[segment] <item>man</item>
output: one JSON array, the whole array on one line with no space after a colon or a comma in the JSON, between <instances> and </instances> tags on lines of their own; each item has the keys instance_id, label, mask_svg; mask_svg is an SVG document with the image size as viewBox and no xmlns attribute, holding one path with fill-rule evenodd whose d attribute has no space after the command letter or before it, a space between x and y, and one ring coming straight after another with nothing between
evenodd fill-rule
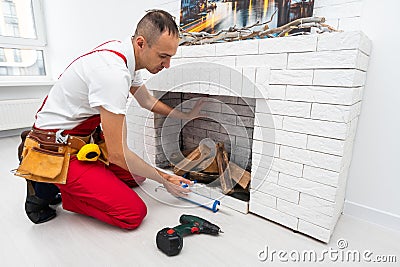
<instances>
[{"instance_id":1,"label":"man","mask_svg":"<svg viewBox=\"0 0 400 267\"><path fill-rule=\"evenodd\" d=\"M37 115L33 130L27 135L33 140L38 140L50 147L52 146L45 140L55 140L56 145L61 143L71 147L74 140L89 142L87 138L101 121L101 127L108 153L109 166L100 161L80 161L72 152L65 181L53 184L43 183L43 179L28 183L28 195L26 205L27 216L35 223L42 223L55 217L55 211L48 206L60 190L64 209L93 217L112 225L127 229L133 229L139 226L147 212L145 204L131 188L143 182L145 176L163 184L170 193L176 196L182 196L190 192L180 184L192 182L179 176L166 174L151 166L127 148L125 119L126 105L129 92L133 95L141 106L156 113L183 119L192 119L198 115L202 105L201 101L197 102L192 111L186 114L175 110L153 97L144 86L138 70L145 69L154 74L170 66L171 57L176 53L179 40L179 33L173 18L169 13L159 10L154 10L147 13L139 22L134 36L125 42L111 41L97 47L92 51L80 57L70 64L53 87ZM22 160L21 167L28 158ZM135 173L132 176L129 170Z\"/></svg>"}]
</instances>

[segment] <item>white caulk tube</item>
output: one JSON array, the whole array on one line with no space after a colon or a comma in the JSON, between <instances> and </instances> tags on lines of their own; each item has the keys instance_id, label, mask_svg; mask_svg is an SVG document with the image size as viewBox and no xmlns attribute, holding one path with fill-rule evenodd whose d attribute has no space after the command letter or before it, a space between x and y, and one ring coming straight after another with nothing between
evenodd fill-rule
<instances>
[{"instance_id":1,"label":"white caulk tube","mask_svg":"<svg viewBox=\"0 0 400 267\"><path fill-rule=\"evenodd\" d=\"M212 211L215 213L216 212L220 209L220 205L221 205L220 201L200 194L194 191L201 189L203 185L198 184L196 180L193 180L193 185L189 186L188 184L182 184L183 189L184 188L189 187L193 190L191 192L186 195L188 196L182 197L176 197L178 198L196 205L199 206L203 207ZM164 172L172 174L174 173L172 172L158 168L156 168ZM156 190L160 188L167 190L163 187L157 187ZM186 174L182 176L186 178Z\"/></svg>"},{"instance_id":2,"label":"white caulk tube","mask_svg":"<svg viewBox=\"0 0 400 267\"><path fill-rule=\"evenodd\" d=\"M177 198L188 202L198 206L203 207L214 212L214 213L218 211L220 209L220 205L221 205L220 201L200 194L196 192L191 191L184 197L177 197ZM156 191L158 191L158 189L167 190L162 186L156 187ZM181 187L187 187L189 186L185 184Z\"/></svg>"}]
</instances>

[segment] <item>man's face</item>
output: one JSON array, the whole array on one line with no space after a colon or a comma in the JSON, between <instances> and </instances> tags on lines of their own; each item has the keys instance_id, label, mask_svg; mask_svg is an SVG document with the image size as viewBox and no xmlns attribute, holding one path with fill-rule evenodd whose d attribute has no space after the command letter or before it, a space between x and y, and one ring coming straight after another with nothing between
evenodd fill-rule
<instances>
[{"instance_id":1,"label":"man's face","mask_svg":"<svg viewBox=\"0 0 400 267\"><path fill-rule=\"evenodd\" d=\"M170 35L166 31L150 46L147 45L143 52L143 56L144 62L145 67L150 73L155 74L162 70L164 68L170 68L170 61L172 56L175 55L179 44L179 40L176 36Z\"/></svg>"}]
</instances>

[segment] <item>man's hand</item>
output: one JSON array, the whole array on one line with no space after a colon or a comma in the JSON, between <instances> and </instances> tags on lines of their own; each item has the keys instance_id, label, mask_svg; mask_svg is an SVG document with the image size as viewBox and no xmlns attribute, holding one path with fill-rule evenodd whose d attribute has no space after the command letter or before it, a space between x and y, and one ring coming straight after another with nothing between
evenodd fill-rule
<instances>
[{"instance_id":1,"label":"man's hand","mask_svg":"<svg viewBox=\"0 0 400 267\"><path fill-rule=\"evenodd\" d=\"M196 103L193 108L190 112L186 113L187 115L187 119L190 120L200 117L203 117L200 114L200 112L205 103L204 102L205 98L200 98Z\"/></svg>"},{"instance_id":2,"label":"man's hand","mask_svg":"<svg viewBox=\"0 0 400 267\"><path fill-rule=\"evenodd\" d=\"M185 184L191 185L194 183L193 182L180 176L165 173L161 171L157 170L159 173L163 178L163 182L162 182L167 191L173 195L177 197L183 197L187 195L190 191L191 190L187 188L183 188L182 185Z\"/></svg>"}]
</instances>

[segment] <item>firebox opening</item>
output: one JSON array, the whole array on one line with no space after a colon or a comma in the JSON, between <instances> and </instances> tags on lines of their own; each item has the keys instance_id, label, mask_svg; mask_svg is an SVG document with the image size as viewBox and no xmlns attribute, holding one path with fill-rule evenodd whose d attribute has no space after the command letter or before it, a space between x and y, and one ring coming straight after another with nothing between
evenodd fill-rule
<instances>
[{"instance_id":1,"label":"firebox opening","mask_svg":"<svg viewBox=\"0 0 400 267\"><path fill-rule=\"evenodd\" d=\"M211 187L221 187L226 194L245 201L249 200L249 183L239 182L242 176L247 174L249 181L252 161L252 149L254 122L255 99L229 96L222 96L187 93L179 93L169 92L164 94L160 92L159 98L165 103L184 112L189 112L200 98L205 98L201 114L205 116L189 121L180 121L180 128L171 120L156 115L153 120L158 120L158 125L164 123L164 127L174 127L176 133L171 133L171 130L158 131L158 134L163 134L160 142L163 147L157 157L156 166L166 169L173 169L176 174L183 175L189 179L204 183ZM183 158L176 155L182 155L191 160L199 160L199 149L204 146L211 150L203 162L189 163L189 169L180 170L177 165ZM218 169L224 160L223 152L218 160L217 146L222 146L225 153L225 159L230 164L227 172L225 165L222 171ZM224 188L225 179L232 179L232 190ZM174 134L178 137L173 140L179 143L174 145L165 144L172 140L168 135ZM220 178L222 173L225 177ZM227 175L235 178L226 177Z\"/></svg>"}]
</instances>

